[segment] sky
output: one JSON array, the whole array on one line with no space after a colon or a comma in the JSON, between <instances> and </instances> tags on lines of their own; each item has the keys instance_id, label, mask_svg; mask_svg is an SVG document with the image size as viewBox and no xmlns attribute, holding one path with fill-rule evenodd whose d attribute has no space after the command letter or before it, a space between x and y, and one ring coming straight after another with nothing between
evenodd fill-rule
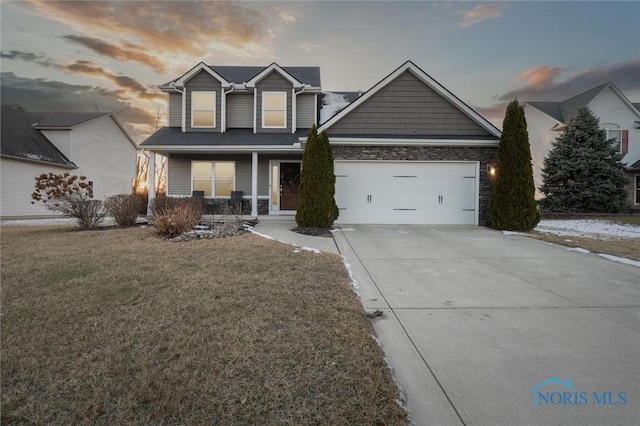
<instances>
[{"instance_id":1,"label":"sky","mask_svg":"<svg viewBox=\"0 0 640 426\"><path fill-rule=\"evenodd\" d=\"M323 91L366 91L409 59L425 72L500 128L507 103L514 99L522 101L562 101L611 80L633 102L640 102L640 1L513 1L509 2L425 1L342 1L233 2L209 1L77 1L61 2L45 0L2 1L0 5L1 47L0 59L2 104L19 104L31 111L112 111L131 128L140 143L166 118L166 96L157 87L182 75L201 61L213 65L243 65L320 66Z\"/></svg>"}]
</instances>

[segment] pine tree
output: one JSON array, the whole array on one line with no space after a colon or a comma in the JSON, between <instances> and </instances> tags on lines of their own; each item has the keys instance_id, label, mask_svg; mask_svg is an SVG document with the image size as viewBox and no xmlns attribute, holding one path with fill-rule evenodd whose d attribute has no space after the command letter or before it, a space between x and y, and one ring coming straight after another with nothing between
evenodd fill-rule
<instances>
[{"instance_id":1,"label":"pine tree","mask_svg":"<svg viewBox=\"0 0 640 426\"><path fill-rule=\"evenodd\" d=\"M587 106L578 109L572 118L568 121L562 134L556 138L548 155L544 160L542 175L543 183L539 190L546 196L542 201L543 209L552 212L607 213L618 212L625 208L627 195L625 187L627 180L623 173L622 154L618 153L606 136L605 130L599 128L599 120Z\"/></svg>"},{"instance_id":2,"label":"pine tree","mask_svg":"<svg viewBox=\"0 0 640 426\"><path fill-rule=\"evenodd\" d=\"M332 150L327 133L323 131L319 136L315 125L309 132L303 157L296 215L296 224L302 228L330 228L338 216L338 209L335 202L335 180Z\"/></svg>"},{"instance_id":3,"label":"pine tree","mask_svg":"<svg viewBox=\"0 0 640 426\"><path fill-rule=\"evenodd\" d=\"M534 228L540 219L535 200L535 187L533 181L533 173L526 121L523 108L515 100L508 105L503 123L503 130L497 153L498 164L496 177L489 202L488 209L488 217L490 226L496 229L519 231L528 231Z\"/></svg>"}]
</instances>

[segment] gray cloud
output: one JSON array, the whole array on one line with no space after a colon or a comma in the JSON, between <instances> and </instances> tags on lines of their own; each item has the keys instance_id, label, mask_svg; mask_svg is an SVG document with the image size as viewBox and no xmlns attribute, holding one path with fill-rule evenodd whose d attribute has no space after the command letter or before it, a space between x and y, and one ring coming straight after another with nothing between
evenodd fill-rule
<instances>
[{"instance_id":1,"label":"gray cloud","mask_svg":"<svg viewBox=\"0 0 640 426\"><path fill-rule=\"evenodd\" d=\"M73 43L79 44L90 49L99 54L110 57L116 60L125 62L130 61L137 62L150 67L160 73L166 73L166 66L160 61L151 55L147 54L144 47L128 42L124 41L117 45L108 43L103 40L90 37L73 35L66 35L61 38Z\"/></svg>"},{"instance_id":2,"label":"gray cloud","mask_svg":"<svg viewBox=\"0 0 640 426\"><path fill-rule=\"evenodd\" d=\"M0 52L0 58L15 60L21 60L27 62L32 62L45 67L58 68L59 64L54 60L41 53L37 53L21 51L17 50L11 50L8 52Z\"/></svg>"},{"instance_id":3,"label":"gray cloud","mask_svg":"<svg viewBox=\"0 0 640 426\"><path fill-rule=\"evenodd\" d=\"M57 81L52 81L41 78L34 79L17 76L12 72L2 72L0 78L0 89L3 104L20 104L29 111L53 111L86 112L94 111L97 104L102 112L120 112L125 115L127 123L150 126L155 122L155 117L147 111L140 108L133 107L120 99L120 91L85 85L75 85Z\"/></svg>"}]
</instances>

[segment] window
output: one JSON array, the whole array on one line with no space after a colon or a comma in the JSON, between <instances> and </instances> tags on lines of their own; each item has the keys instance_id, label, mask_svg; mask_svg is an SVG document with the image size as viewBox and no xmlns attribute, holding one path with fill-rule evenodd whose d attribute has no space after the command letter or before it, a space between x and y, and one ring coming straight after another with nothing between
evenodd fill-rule
<instances>
[{"instance_id":1,"label":"window","mask_svg":"<svg viewBox=\"0 0 640 426\"><path fill-rule=\"evenodd\" d=\"M286 128L286 92L262 92L263 101L262 104L263 108L262 115L262 124L264 128Z\"/></svg>"},{"instance_id":2,"label":"window","mask_svg":"<svg viewBox=\"0 0 640 426\"><path fill-rule=\"evenodd\" d=\"M622 133L620 129L618 128L608 128L606 129L607 135L607 140L611 140L612 145L617 152L622 152Z\"/></svg>"},{"instance_id":3,"label":"window","mask_svg":"<svg viewBox=\"0 0 640 426\"><path fill-rule=\"evenodd\" d=\"M192 164L192 187L193 191L203 191L205 196L212 197L229 197L234 189L235 183L235 162L222 162L194 161Z\"/></svg>"},{"instance_id":4,"label":"window","mask_svg":"<svg viewBox=\"0 0 640 426\"><path fill-rule=\"evenodd\" d=\"M216 92L193 92L191 92L192 110L192 127L203 127L207 128L215 127L215 98Z\"/></svg>"},{"instance_id":5,"label":"window","mask_svg":"<svg viewBox=\"0 0 640 426\"><path fill-rule=\"evenodd\" d=\"M636 174L635 177L635 204L640 204L640 174Z\"/></svg>"}]
</instances>

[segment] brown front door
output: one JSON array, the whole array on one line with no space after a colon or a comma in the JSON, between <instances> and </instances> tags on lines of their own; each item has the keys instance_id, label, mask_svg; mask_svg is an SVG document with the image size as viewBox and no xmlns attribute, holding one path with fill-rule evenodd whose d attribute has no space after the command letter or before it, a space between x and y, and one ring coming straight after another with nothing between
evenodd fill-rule
<instances>
[{"instance_id":1,"label":"brown front door","mask_svg":"<svg viewBox=\"0 0 640 426\"><path fill-rule=\"evenodd\" d=\"M280 203L281 201L280 210L296 210L298 195L298 190L300 179L301 163L292 163L280 162Z\"/></svg>"}]
</instances>

